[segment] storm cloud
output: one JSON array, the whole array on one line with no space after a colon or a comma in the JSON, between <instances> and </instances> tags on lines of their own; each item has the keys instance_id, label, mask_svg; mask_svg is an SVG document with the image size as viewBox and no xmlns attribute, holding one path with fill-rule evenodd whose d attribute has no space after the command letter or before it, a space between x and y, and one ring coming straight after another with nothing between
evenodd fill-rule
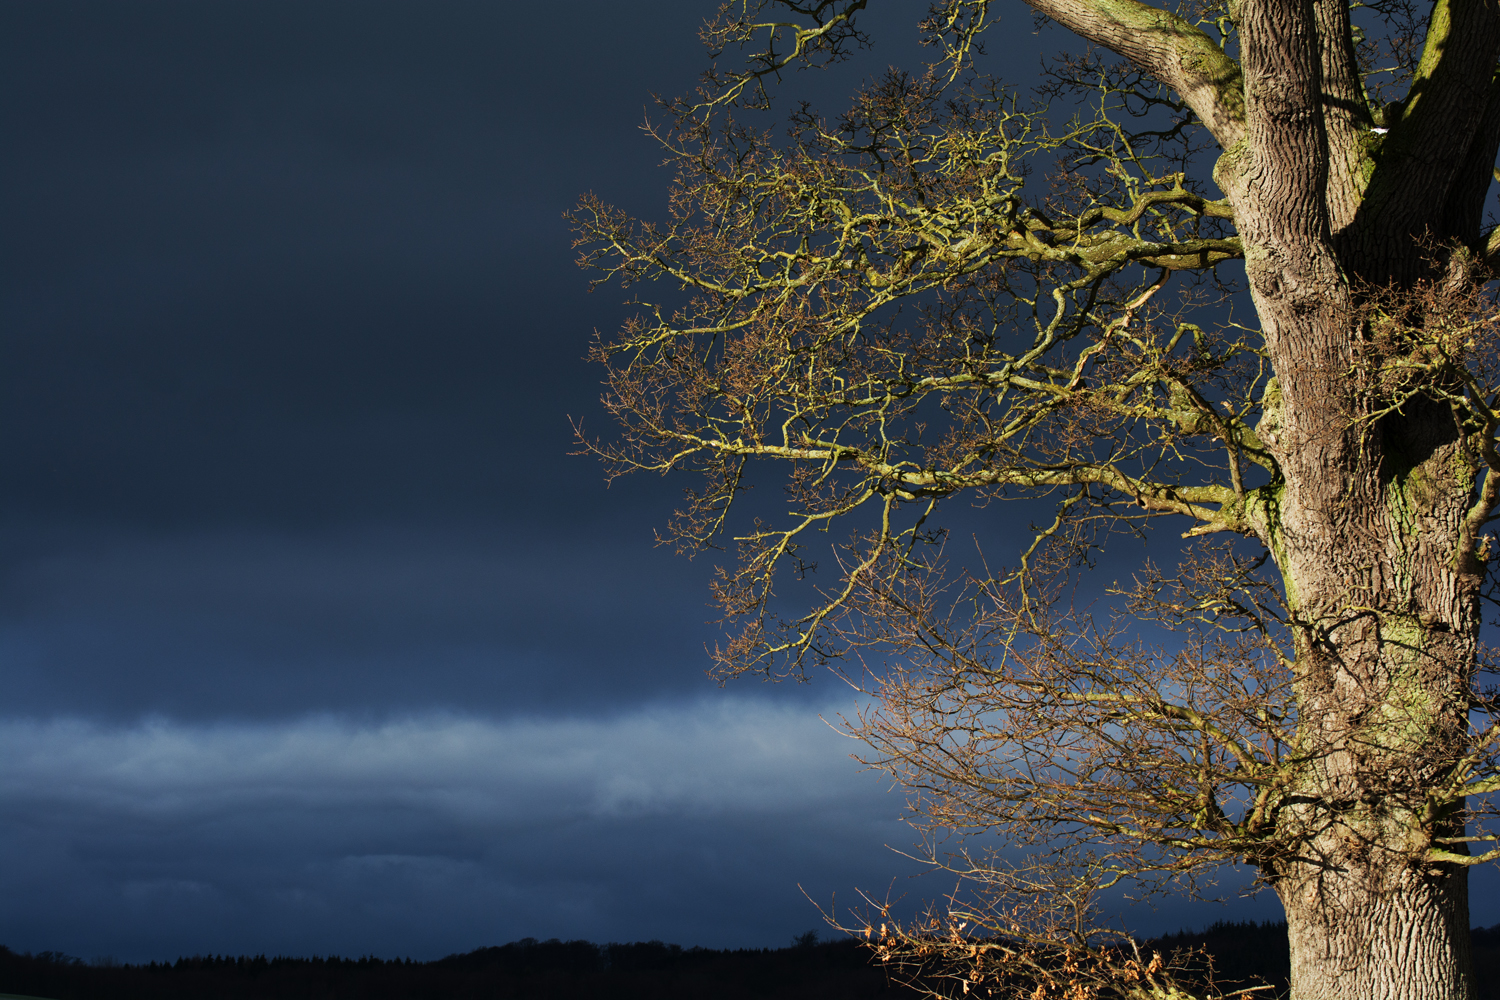
<instances>
[{"instance_id":1,"label":"storm cloud","mask_svg":"<svg viewBox=\"0 0 1500 1000\"><path fill-rule=\"evenodd\" d=\"M61 1L0 7L0 420L0 945L137 961L201 952L436 956L528 936L732 946L780 945L819 922L813 903L862 889L917 898L950 888L936 879L911 883L901 797L849 758L855 747L824 723L855 703L838 682L720 688L703 671L720 633L705 599L718 552L682 560L655 539L688 482L634 476L607 486L596 462L576 455L572 420L609 434L587 345L632 311L617 288L588 294L562 214L587 190L644 217L661 217L670 176L641 128L654 94L688 93L707 61L695 35L715 3L292 2ZM874 10L875 51L797 85L831 107L886 64L917 65L913 7ZM1020 14L991 50L1023 84L1052 45ZM1129 917L1138 930L1167 930L1227 915L1179 902ZM998 552L1027 521L1026 511L969 516ZM1274 916L1265 900L1230 915Z\"/></svg>"}]
</instances>

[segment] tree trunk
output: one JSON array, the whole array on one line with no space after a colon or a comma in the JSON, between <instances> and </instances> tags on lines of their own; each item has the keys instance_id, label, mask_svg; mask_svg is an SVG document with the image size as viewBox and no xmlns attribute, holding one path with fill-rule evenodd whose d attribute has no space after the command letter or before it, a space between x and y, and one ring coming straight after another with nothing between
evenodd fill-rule
<instances>
[{"instance_id":1,"label":"tree trunk","mask_svg":"<svg viewBox=\"0 0 1500 1000\"><path fill-rule=\"evenodd\" d=\"M1394 869L1377 855L1365 863L1346 857L1340 870L1328 870L1288 879L1278 886L1287 917L1291 957L1293 1000L1474 1000L1470 955L1467 868L1427 874L1401 865Z\"/></svg>"},{"instance_id":2,"label":"tree trunk","mask_svg":"<svg viewBox=\"0 0 1500 1000\"><path fill-rule=\"evenodd\" d=\"M1463 819L1456 809L1433 809L1428 792L1443 785L1464 748L1471 674L1477 651L1480 569L1468 514L1478 457L1450 407L1418 393L1394 403L1385 379L1385 356L1374 350L1349 288L1316 262L1289 269L1285 255L1271 267L1253 258L1246 262L1280 380L1265 419L1265 437L1285 475L1278 503L1268 505L1261 536L1268 538L1285 583L1296 650L1297 776L1289 788L1277 823L1302 845L1295 854L1262 863L1285 906L1290 931L1294 1000L1467 1000L1473 996L1468 939L1467 868L1428 860L1434 847L1460 854Z\"/></svg>"},{"instance_id":3,"label":"tree trunk","mask_svg":"<svg viewBox=\"0 0 1500 1000\"><path fill-rule=\"evenodd\" d=\"M1477 650L1480 570L1468 515L1477 458L1451 408L1418 393L1395 404L1382 380L1384 367L1342 281L1318 281L1320 268L1288 269L1284 257L1268 277L1252 258L1248 268L1268 330L1267 344L1282 376L1266 418L1266 439L1286 476L1278 504L1268 506L1264 530L1285 580L1296 651L1297 768L1277 822L1302 845L1295 854L1263 864L1285 907L1290 930L1294 1000L1466 1000L1473 997L1468 938L1467 868L1429 861L1433 848L1463 854L1461 814L1432 808L1428 791L1445 783L1464 747L1471 673ZM1305 291L1320 284L1325 290L1310 309Z\"/></svg>"},{"instance_id":4,"label":"tree trunk","mask_svg":"<svg viewBox=\"0 0 1500 1000\"><path fill-rule=\"evenodd\" d=\"M1261 861L1285 908L1289 924L1294 1000L1471 1000L1473 987L1468 937L1467 868L1430 861L1434 848L1462 854L1462 817L1456 808L1436 809L1429 792L1445 783L1464 747L1472 670L1477 650L1480 571L1469 513L1479 456L1454 408L1397 374L1406 356L1416 357L1429 319L1417 298L1400 303L1377 323L1361 304L1398 274L1407 288L1434 270L1415 240L1385 236L1378 267L1361 267L1348 230L1359 225L1325 209L1330 167L1324 130L1316 126L1317 80L1309 9L1256 5L1262 13L1295 14L1242 25L1250 125L1248 143L1220 161L1218 176L1234 202L1246 250L1246 270L1278 385L1268 394L1263 441L1275 456L1285 484L1265 511L1262 530L1285 581L1295 648L1296 776L1288 788L1277 823L1300 846L1293 854Z\"/></svg>"}]
</instances>

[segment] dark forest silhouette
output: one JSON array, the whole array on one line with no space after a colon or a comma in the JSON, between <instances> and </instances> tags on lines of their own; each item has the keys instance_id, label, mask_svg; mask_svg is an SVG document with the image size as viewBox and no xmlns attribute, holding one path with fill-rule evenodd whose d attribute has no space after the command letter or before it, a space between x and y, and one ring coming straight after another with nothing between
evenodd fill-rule
<instances>
[{"instance_id":1,"label":"dark forest silhouette","mask_svg":"<svg viewBox=\"0 0 1500 1000\"><path fill-rule=\"evenodd\" d=\"M168 963L119 964L104 960L88 962L58 953L20 954L0 946L0 993L59 1000L356 1000L465 1000L483 998L530 1000L728 1000L775 997L779 1000L859 1000L910 995L906 989L889 983L867 948L854 941L820 942L809 932L788 948L724 950L686 948L657 941L600 945L585 941L525 940L427 962L377 959L195 956ZM1220 982L1260 979L1285 988L1289 966L1284 924L1219 923L1202 932L1181 932L1146 943L1157 950L1203 949L1212 955ZM1479 1000L1500 1000L1500 927L1473 931Z\"/></svg>"}]
</instances>

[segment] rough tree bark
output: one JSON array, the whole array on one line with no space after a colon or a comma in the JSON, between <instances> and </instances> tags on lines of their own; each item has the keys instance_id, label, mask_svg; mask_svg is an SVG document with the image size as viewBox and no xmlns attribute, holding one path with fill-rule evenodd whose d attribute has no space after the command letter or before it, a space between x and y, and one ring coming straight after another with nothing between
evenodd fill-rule
<instances>
[{"instance_id":1,"label":"rough tree bark","mask_svg":"<svg viewBox=\"0 0 1500 1000\"><path fill-rule=\"evenodd\" d=\"M1261 435L1284 475L1285 489L1258 519L1257 531L1273 550L1295 610L1298 713L1322 752L1298 779L1309 855L1277 863L1269 874L1288 914L1296 998L1471 998L1466 867L1419 864L1433 827L1413 818L1459 743L1469 706L1467 679L1478 641L1480 570L1474 555L1478 524L1470 509L1479 460L1450 407L1421 398L1380 413L1371 409L1388 402L1357 381L1365 345L1356 287L1429 278L1441 266L1448 281L1465 282L1478 219L1467 192L1494 166L1497 132L1483 129L1500 37L1500 15L1491 3L1439 4L1406 114L1392 124L1377 160L1361 148L1370 132L1348 127L1357 82L1345 4L1246 1L1237 12L1245 90L1243 137L1227 134L1216 178L1232 202L1246 257L1246 270L1281 397L1275 435Z\"/></svg>"},{"instance_id":2,"label":"rough tree bark","mask_svg":"<svg viewBox=\"0 0 1500 1000\"><path fill-rule=\"evenodd\" d=\"M896 462L890 441L868 448L810 430L776 444L759 424L667 419L656 401L667 383L628 365L614 384L613 410L663 449L658 460L609 453L630 466L669 469L701 451L722 462L725 504L748 457L863 469L875 504L924 503L968 489L1077 487L1128 496L1148 510L1196 519L1192 535L1224 530L1259 539L1270 552L1285 592L1294 729L1271 777L1247 781L1260 791L1254 820L1224 821L1226 849L1260 867L1288 914L1295 1000L1472 1000L1466 872L1482 855L1471 855L1466 796L1493 792L1493 732L1472 733L1484 570L1492 555L1482 532L1500 498L1493 385L1459 357L1474 346L1461 321L1494 273L1495 240L1485 245L1481 216L1500 140L1500 8L1495 0L1437 0L1430 13L1424 47L1404 101L1383 106L1365 92L1347 0L1230 0L1237 52L1176 13L1128 0L1026 0L1038 12L1124 59L1174 93L1221 148L1213 175L1228 208L1193 200L1180 182L1160 200L1231 221L1239 244L1210 239L1168 245L1138 241L1134 261L1167 270L1242 255L1271 379L1261 382L1253 433L1194 395L1202 419L1191 425L1164 408L1156 416L1192 428L1211 423L1232 454L1233 487L1158 485L1113 460L968 458L949 469ZM667 241L637 240L599 213L584 235L609 242L636 276L659 272L719 298L726 317L771 287L703 278L729 250L700 242L694 263L672 264ZM953 265L930 289L1012 253L1046 259L1066 227L1012 211L994 232L951 220L943 234ZM819 258L805 242L787 258L817 274L869 274L870 315L925 266L921 244L891 243L889 270L877 268L878 245L847 243ZM1033 353L984 370L967 360L938 388L951 396L975 380L1066 403L1092 390L1082 376L1092 349L1026 383L1014 371L1057 343L1048 332ZM785 4L816 20L789 56L770 54L745 86L845 29L864 2ZM626 339L635 359L677 336L744 330L746 321L663 319ZM890 751L919 786L947 793L957 782L918 751ZM755 534L763 566L788 555L795 532ZM986 2L953 0L937 8L951 23L984 18ZM1264 487L1244 487L1235 455L1251 454L1272 476ZM720 376L704 376L689 410L731 393ZM1106 273L1091 257L1080 234L1069 259L1092 275ZM860 401L828 395L819 405L851 411L879 395L872 388ZM777 650L807 651L820 618ZM940 383L912 376L892 405ZM1157 843L1187 850L1207 842L1164 833ZM781 279L778 303L811 279ZM770 647L760 632L732 656ZM876 557L847 571L852 590ZM727 605L760 603L728 587ZM1130 823L1096 821L1099 828L1122 834ZM1149 291L1125 308L1125 323ZM708 503L714 530L723 512ZM1081 806L1074 821L1096 823Z\"/></svg>"}]
</instances>

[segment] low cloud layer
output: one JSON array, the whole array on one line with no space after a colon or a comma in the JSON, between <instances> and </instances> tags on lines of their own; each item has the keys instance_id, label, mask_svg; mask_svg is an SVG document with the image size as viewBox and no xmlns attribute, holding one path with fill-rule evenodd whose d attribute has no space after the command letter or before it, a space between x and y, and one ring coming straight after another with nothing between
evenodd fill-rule
<instances>
[{"instance_id":1,"label":"low cloud layer","mask_svg":"<svg viewBox=\"0 0 1500 1000\"><path fill-rule=\"evenodd\" d=\"M226 808L264 807L331 808L390 803L487 823L776 809L868 799L869 783L852 781L851 742L810 711L729 697L717 703L650 707L612 719L520 719L501 722L443 714L364 725L327 716L266 725L232 724L184 725L159 719L128 727L109 727L76 720L0 722L0 755L8 762L0 780L0 795L37 797L37 802L95 805L133 817L186 819Z\"/></svg>"},{"instance_id":2,"label":"low cloud layer","mask_svg":"<svg viewBox=\"0 0 1500 1000\"><path fill-rule=\"evenodd\" d=\"M186 725L165 720L110 726L70 719L0 722L0 849L10 861L0 875L0 944L133 959L175 957L176 952L312 951L429 957L526 936L585 936L600 940L658 938L708 946L779 945L818 920L797 883L819 898L858 887L884 889L892 874L912 869L883 845L906 846L913 835L897 821L902 801L847 756L854 747L806 708L728 697L718 702L644 708L612 719L485 719L445 713L364 725L326 716L279 723Z\"/></svg>"}]
</instances>

